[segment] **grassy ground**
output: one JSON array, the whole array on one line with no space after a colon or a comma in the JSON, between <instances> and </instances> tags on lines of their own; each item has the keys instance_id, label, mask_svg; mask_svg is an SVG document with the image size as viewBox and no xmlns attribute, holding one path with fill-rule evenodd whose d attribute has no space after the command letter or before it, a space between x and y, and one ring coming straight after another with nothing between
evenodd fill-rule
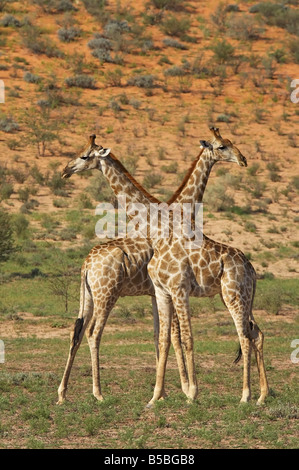
<instances>
[{"instance_id":1,"label":"grassy ground","mask_svg":"<svg viewBox=\"0 0 299 470\"><path fill-rule=\"evenodd\" d=\"M103 335L100 353L102 387L105 400L100 404L93 398L90 357L86 339L79 349L70 379L67 401L61 406L56 405L58 387L64 368L69 346L69 332L77 313L78 300L75 296L70 299L68 313L64 312L64 301L49 292L50 263L46 260L40 264L38 275L32 275L32 265L24 266L17 274L15 260L7 263L6 276L1 287L0 337L5 343L5 363L0 364L0 448L161 448L295 448L298 444L298 365L291 362L291 343L298 335L298 318L296 308L296 280L263 279L258 282L256 305L260 310L256 310L255 317L265 334L265 360L271 392L265 406L259 407L255 404L259 393L256 366L253 359L253 402L239 405L242 385L242 365L232 365L238 344L232 320L218 299L191 299L199 395L195 403L188 406L181 390L174 354L171 348L166 377L167 399L159 403L151 410L145 410L145 406L152 396L155 379L155 360L150 297L120 299L111 315ZM74 291L80 275L73 273Z\"/></svg>"}]
</instances>

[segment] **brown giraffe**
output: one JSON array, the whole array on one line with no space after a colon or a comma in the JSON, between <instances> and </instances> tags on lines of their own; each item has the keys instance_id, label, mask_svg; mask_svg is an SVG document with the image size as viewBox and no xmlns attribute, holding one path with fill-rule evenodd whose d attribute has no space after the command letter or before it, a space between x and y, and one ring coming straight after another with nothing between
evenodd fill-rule
<instances>
[{"instance_id":1,"label":"brown giraffe","mask_svg":"<svg viewBox=\"0 0 299 470\"><path fill-rule=\"evenodd\" d=\"M83 322L83 299L87 297L81 293L81 304L79 314L79 318L76 322L73 335L71 348L64 375L59 388L59 404L64 400L68 381L73 361L88 323L87 336L91 351L93 367L93 392L97 398L102 399L99 370L99 347L102 333L109 314L119 296L140 295L151 295L153 308L154 328L154 336L157 360L159 350L158 346L159 326L158 314L153 285L147 271L147 265L153 253L153 249L148 239L127 238L116 240L94 247L91 251L82 268L82 293L85 280L85 274L88 270L90 276L95 276L97 286L92 295L98 297L97 310L94 309L91 323L89 317ZM219 152L205 156L201 152L191 166L179 188L168 202L179 201L184 202L184 196L189 201L192 193L201 203L210 171L216 161L226 161L235 162L242 166L247 165L246 160L235 146L231 152ZM101 156L86 157L95 146L95 136L91 136L89 145L78 159L71 161L63 171L63 177L69 177L74 173L90 169L101 168L100 160L106 152L102 151ZM178 320L174 311L174 317L172 323L172 339L181 375L182 389L186 392L188 383L178 329ZM92 326L96 321L98 328ZM202 140L203 145L207 144Z\"/></svg>"}]
</instances>

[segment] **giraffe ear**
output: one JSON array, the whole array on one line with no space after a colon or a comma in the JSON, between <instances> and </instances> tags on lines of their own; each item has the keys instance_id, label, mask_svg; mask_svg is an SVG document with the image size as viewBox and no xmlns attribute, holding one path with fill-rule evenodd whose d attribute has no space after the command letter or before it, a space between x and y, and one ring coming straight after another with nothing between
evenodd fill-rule
<instances>
[{"instance_id":1,"label":"giraffe ear","mask_svg":"<svg viewBox=\"0 0 299 470\"><path fill-rule=\"evenodd\" d=\"M206 149L204 148L209 148L211 151L213 148L213 146L208 142L204 140L200 140L201 148Z\"/></svg>"},{"instance_id":2,"label":"giraffe ear","mask_svg":"<svg viewBox=\"0 0 299 470\"><path fill-rule=\"evenodd\" d=\"M104 149L105 148L101 149L100 154L101 157L105 157L109 155L111 151L111 149L110 148Z\"/></svg>"}]
</instances>

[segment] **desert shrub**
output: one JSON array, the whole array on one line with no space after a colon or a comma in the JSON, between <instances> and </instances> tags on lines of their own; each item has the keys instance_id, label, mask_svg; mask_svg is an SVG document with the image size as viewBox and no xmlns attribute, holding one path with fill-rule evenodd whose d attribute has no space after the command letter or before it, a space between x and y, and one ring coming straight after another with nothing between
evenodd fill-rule
<instances>
[{"instance_id":1,"label":"desert shrub","mask_svg":"<svg viewBox=\"0 0 299 470\"><path fill-rule=\"evenodd\" d=\"M33 74L30 72L25 72L23 76L23 79L28 83L32 83L36 84L41 82L41 77L40 77L37 75Z\"/></svg>"},{"instance_id":2,"label":"desert shrub","mask_svg":"<svg viewBox=\"0 0 299 470\"><path fill-rule=\"evenodd\" d=\"M225 31L226 27L227 15L228 17L227 5L223 2L221 0L217 6L216 10L210 16L212 21L219 31Z\"/></svg>"},{"instance_id":3,"label":"desert shrub","mask_svg":"<svg viewBox=\"0 0 299 470\"><path fill-rule=\"evenodd\" d=\"M143 185L145 189L150 189L157 185L157 184L161 183L162 179L162 175L156 173L150 172L146 174L143 181Z\"/></svg>"},{"instance_id":4,"label":"desert shrub","mask_svg":"<svg viewBox=\"0 0 299 470\"><path fill-rule=\"evenodd\" d=\"M185 17L179 18L173 15L171 15L163 21L162 25L162 29L167 35L172 36L182 37L187 34L187 33L190 29L190 22L189 18Z\"/></svg>"},{"instance_id":5,"label":"desert shrub","mask_svg":"<svg viewBox=\"0 0 299 470\"><path fill-rule=\"evenodd\" d=\"M278 63L285 63L286 61L286 51L283 49L277 48L279 49L271 50L269 51L268 55L274 59Z\"/></svg>"},{"instance_id":6,"label":"desert shrub","mask_svg":"<svg viewBox=\"0 0 299 470\"><path fill-rule=\"evenodd\" d=\"M258 198L257 199L262 197L264 192L266 189L266 183L260 180L256 177L254 177L249 179L248 180L248 190L252 195L254 198Z\"/></svg>"},{"instance_id":7,"label":"desert shrub","mask_svg":"<svg viewBox=\"0 0 299 470\"><path fill-rule=\"evenodd\" d=\"M54 194L60 196L61 194L61 192L60 191L64 189L66 185L66 180L61 178L61 176L59 172L54 172L48 181L48 185L51 190L53 193Z\"/></svg>"},{"instance_id":8,"label":"desert shrub","mask_svg":"<svg viewBox=\"0 0 299 470\"><path fill-rule=\"evenodd\" d=\"M216 62L220 64L224 64L230 61L234 54L235 49L232 45L225 40L217 40L211 47L211 49L214 53L214 57Z\"/></svg>"},{"instance_id":9,"label":"desert shrub","mask_svg":"<svg viewBox=\"0 0 299 470\"><path fill-rule=\"evenodd\" d=\"M109 38L114 39L119 35L131 31L131 29L127 21L125 20L120 20L110 19L106 24L104 28L104 34Z\"/></svg>"},{"instance_id":10,"label":"desert shrub","mask_svg":"<svg viewBox=\"0 0 299 470\"><path fill-rule=\"evenodd\" d=\"M25 215L21 214L16 214L13 219L13 220L12 224L14 233L15 233L18 238L26 238L28 235L29 222Z\"/></svg>"},{"instance_id":11,"label":"desert shrub","mask_svg":"<svg viewBox=\"0 0 299 470\"><path fill-rule=\"evenodd\" d=\"M115 87L120 87L121 85L121 80L123 76L122 70L119 68L118 68L114 70L108 70L106 74L105 75L105 79L108 85Z\"/></svg>"},{"instance_id":12,"label":"desert shrub","mask_svg":"<svg viewBox=\"0 0 299 470\"><path fill-rule=\"evenodd\" d=\"M34 165L30 170L30 174L39 185L44 185L45 181L45 178L37 166L38 165Z\"/></svg>"},{"instance_id":13,"label":"desert shrub","mask_svg":"<svg viewBox=\"0 0 299 470\"><path fill-rule=\"evenodd\" d=\"M277 63L276 58L275 60L273 56L269 56L269 55L262 59L262 64L264 68L266 78L273 79L277 67Z\"/></svg>"},{"instance_id":14,"label":"desert shrub","mask_svg":"<svg viewBox=\"0 0 299 470\"><path fill-rule=\"evenodd\" d=\"M88 47L91 49L100 49L106 51L112 50L113 46L110 40L103 37L98 34L95 34L95 37L88 42Z\"/></svg>"},{"instance_id":15,"label":"desert shrub","mask_svg":"<svg viewBox=\"0 0 299 470\"><path fill-rule=\"evenodd\" d=\"M218 115L218 116L216 120L218 122L226 122L226 123L230 122L230 115L226 114L222 114Z\"/></svg>"},{"instance_id":16,"label":"desert shrub","mask_svg":"<svg viewBox=\"0 0 299 470\"><path fill-rule=\"evenodd\" d=\"M27 174L26 174L21 170L17 168L10 170L10 173L14 178L17 183L22 184L24 183L27 177Z\"/></svg>"},{"instance_id":17,"label":"desert shrub","mask_svg":"<svg viewBox=\"0 0 299 470\"><path fill-rule=\"evenodd\" d=\"M172 10L176 11L180 10L184 8L185 0L151 0L152 5L156 8L158 9L167 10Z\"/></svg>"},{"instance_id":18,"label":"desert shrub","mask_svg":"<svg viewBox=\"0 0 299 470\"><path fill-rule=\"evenodd\" d=\"M3 181L0 185L0 201L9 199L12 194L13 194L14 190L13 186L10 182Z\"/></svg>"},{"instance_id":19,"label":"desert shrub","mask_svg":"<svg viewBox=\"0 0 299 470\"><path fill-rule=\"evenodd\" d=\"M112 57L109 49L101 48L98 47L93 49L92 54L94 57L98 58L101 62L102 63L113 63L118 65L122 65L123 61L122 57L116 54Z\"/></svg>"},{"instance_id":20,"label":"desert shrub","mask_svg":"<svg viewBox=\"0 0 299 470\"><path fill-rule=\"evenodd\" d=\"M109 202L113 203L115 199L115 196L111 188L107 184L103 176L101 175L102 174L91 177L91 182L87 189L88 195L89 193L91 197L97 201Z\"/></svg>"},{"instance_id":21,"label":"desert shrub","mask_svg":"<svg viewBox=\"0 0 299 470\"><path fill-rule=\"evenodd\" d=\"M94 78L89 76L90 75L83 74L79 74L72 77L65 79L65 82L68 87L77 87L82 88L95 89L96 87L96 82Z\"/></svg>"},{"instance_id":22,"label":"desert shrub","mask_svg":"<svg viewBox=\"0 0 299 470\"><path fill-rule=\"evenodd\" d=\"M83 0L83 3L85 7L89 14L93 16L103 24L105 24L109 18L109 13L105 12L105 7L107 3L106 0Z\"/></svg>"},{"instance_id":23,"label":"desert shrub","mask_svg":"<svg viewBox=\"0 0 299 470\"><path fill-rule=\"evenodd\" d=\"M286 29L289 33L299 35L299 11L295 9L290 8L282 3L262 2L251 7L249 11L252 13L259 13L263 16L264 20L267 24L280 27Z\"/></svg>"},{"instance_id":24,"label":"desert shrub","mask_svg":"<svg viewBox=\"0 0 299 470\"><path fill-rule=\"evenodd\" d=\"M6 14L1 20L0 24L4 27L21 27L21 22L11 14Z\"/></svg>"},{"instance_id":25,"label":"desert shrub","mask_svg":"<svg viewBox=\"0 0 299 470\"><path fill-rule=\"evenodd\" d=\"M4 11L6 7L9 2L9 0L0 0L0 11Z\"/></svg>"},{"instance_id":26,"label":"desert shrub","mask_svg":"<svg viewBox=\"0 0 299 470\"><path fill-rule=\"evenodd\" d=\"M269 172L269 177L272 182L277 182L281 180L281 178L279 174L279 170L280 172L278 165L274 162L270 162L267 164L267 168Z\"/></svg>"},{"instance_id":27,"label":"desert shrub","mask_svg":"<svg viewBox=\"0 0 299 470\"><path fill-rule=\"evenodd\" d=\"M145 74L147 75L139 75L132 77L128 80L127 84L131 86L136 86L140 88L153 88L155 85L155 81L156 77L155 76L150 74Z\"/></svg>"},{"instance_id":28,"label":"desert shrub","mask_svg":"<svg viewBox=\"0 0 299 470\"><path fill-rule=\"evenodd\" d=\"M252 222L250 221L248 221L246 222L244 227L246 231L253 233L255 233L257 229L256 225Z\"/></svg>"},{"instance_id":29,"label":"desert shrub","mask_svg":"<svg viewBox=\"0 0 299 470\"><path fill-rule=\"evenodd\" d=\"M234 198L227 193L227 189L223 183L217 183L207 188L205 193L206 195L206 201L205 203L211 211L215 211L220 212L224 211L229 210L234 206Z\"/></svg>"},{"instance_id":30,"label":"desert shrub","mask_svg":"<svg viewBox=\"0 0 299 470\"><path fill-rule=\"evenodd\" d=\"M81 31L80 29L72 26L73 27L64 28L60 28L57 32L58 37L60 41L69 43L70 42L74 41L76 38L80 37Z\"/></svg>"},{"instance_id":31,"label":"desert shrub","mask_svg":"<svg viewBox=\"0 0 299 470\"><path fill-rule=\"evenodd\" d=\"M231 15L227 21L227 31L230 37L241 40L253 40L259 38L264 31L264 30L260 25L256 19L246 14L239 16Z\"/></svg>"},{"instance_id":32,"label":"desert shrub","mask_svg":"<svg viewBox=\"0 0 299 470\"><path fill-rule=\"evenodd\" d=\"M290 40L289 45L289 49L292 55L295 62L295 63L299 64L299 39L297 38L295 39Z\"/></svg>"},{"instance_id":33,"label":"desert shrub","mask_svg":"<svg viewBox=\"0 0 299 470\"><path fill-rule=\"evenodd\" d=\"M39 109L34 107L28 109L24 115L23 120L27 128L26 142L36 146L38 156L44 156L46 150L49 143L57 139L59 135L59 131L63 124L63 122L55 117L51 115L51 111L48 107L43 107Z\"/></svg>"},{"instance_id":34,"label":"desert shrub","mask_svg":"<svg viewBox=\"0 0 299 470\"><path fill-rule=\"evenodd\" d=\"M167 173L177 173L178 169L178 164L177 162L173 162L168 165L163 165L161 168L161 170Z\"/></svg>"},{"instance_id":35,"label":"desert shrub","mask_svg":"<svg viewBox=\"0 0 299 470\"><path fill-rule=\"evenodd\" d=\"M13 234L11 220L10 216L4 211L0 208L0 262L6 261L14 251L15 249L13 241Z\"/></svg>"},{"instance_id":36,"label":"desert shrub","mask_svg":"<svg viewBox=\"0 0 299 470\"><path fill-rule=\"evenodd\" d=\"M44 12L53 14L56 13L60 13L72 11L76 11L76 9L71 0L34 0L33 2L42 8Z\"/></svg>"},{"instance_id":37,"label":"desert shrub","mask_svg":"<svg viewBox=\"0 0 299 470\"><path fill-rule=\"evenodd\" d=\"M41 32L38 28L32 25L27 25L22 28L21 33L23 45L27 48L34 53L39 55L44 53L48 57L62 57L63 53L56 47L56 45L51 42L49 38L45 37L42 37Z\"/></svg>"},{"instance_id":38,"label":"desert shrub","mask_svg":"<svg viewBox=\"0 0 299 470\"><path fill-rule=\"evenodd\" d=\"M164 38L163 40L163 44L167 47L172 47L177 49L186 50L188 49L188 47L182 43L177 40L173 38Z\"/></svg>"},{"instance_id":39,"label":"desert shrub","mask_svg":"<svg viewBox=\"0 0 299 470\"><path fill-rule=\"evenodd\" d=\"M260 164L256 162L256 163L251 164L247 169L248 174L251 176L255 176L257 173L257 172L260 168Z\"/></svg>"},{"instance_id":40,"label":"desert shrub","mask_svg":"<svg viewBox=\"0 0 299 470\"><path fill-rule=\"evenodd\" d=\"M189 73L189 71L187 67L183 65L184 66L179 66L175 65L165 70L164 73L165 76L179 76L177 77L183 76Z\"/></svg>"},{"instance_id":41,"label":"desert shrub","mask_svg":"<svg viewBox=\"0 0 299 470\"><path fill-rule=\"evenodd\" d=\"M0 130L7 133L11 133L19 130L19 124L15 121L14 121L13 117L4 115L3 115L1 116L0 117Z\"/></svg>"}]
</instances>

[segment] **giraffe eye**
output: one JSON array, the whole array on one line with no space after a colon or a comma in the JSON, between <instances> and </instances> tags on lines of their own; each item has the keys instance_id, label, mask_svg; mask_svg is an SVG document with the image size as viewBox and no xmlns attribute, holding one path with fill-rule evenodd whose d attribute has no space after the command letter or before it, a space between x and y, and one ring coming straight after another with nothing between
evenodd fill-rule
<instances>
[{"instance_id":1,"label":"giraffe eye","mask_svg":"<svg viewBox=\"0 0 299 470\"><path fill-rule=\"evenodd\" d=\"M86 160L90 157L88 156L82 156L81 159Z\"/></svg>"},{"instance_id":2,"label":"giraffe eye","mask_svg":"<svg viewBox=\"0 0 299 470\"><path fill-rule=\"evenodd\" d=\"M227 147L223 146L220 146L219 145L218 150L223 150Z\"/></svg>"}]
</instances>

